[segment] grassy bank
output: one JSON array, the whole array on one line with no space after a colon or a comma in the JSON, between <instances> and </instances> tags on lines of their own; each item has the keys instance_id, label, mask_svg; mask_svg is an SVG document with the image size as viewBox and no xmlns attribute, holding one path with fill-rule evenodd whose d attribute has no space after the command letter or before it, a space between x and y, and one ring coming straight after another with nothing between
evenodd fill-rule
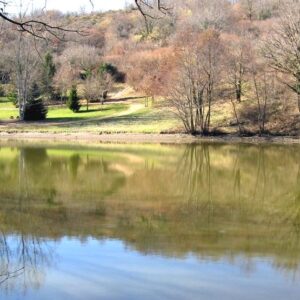
<instances>
[{"instance_id":1,"label":"grassy bank","mask_svg":"<svg viewBox=\"0 0 300 300\"><path fill-rule=\"evenodd\" d=\"M5 134L29 133L38 134L90 134L94 135L131 134L165 134L184 133L183 127L180 121L170 109L162 107L159 103L149 103L149 107L145 107L145 99L136 97L136 95L127 96L121 99L117 98L111 100L103 105L97 104L91 104L87 112L85 104L82 106L79 113L74 113L64 106L57 105L48 107L48 113L47 120L42 122L21 122L17 119L18 111L6 98L0 98L0 133ZM238 135L238 127L233 116L231 104L225 101L213 106L212 123L211 128L217 132L225 133L234 138ZM299 137L299 115L295 115L284 119L284 122L279 123L276 119L268 121L267 128L274 136L290 136ZM243 124L248 131L254 133L258 130L255 122L250 121ZM248 101L243 101L239 106L245 106L250 105Z\"/></svg>"}]
</instances>

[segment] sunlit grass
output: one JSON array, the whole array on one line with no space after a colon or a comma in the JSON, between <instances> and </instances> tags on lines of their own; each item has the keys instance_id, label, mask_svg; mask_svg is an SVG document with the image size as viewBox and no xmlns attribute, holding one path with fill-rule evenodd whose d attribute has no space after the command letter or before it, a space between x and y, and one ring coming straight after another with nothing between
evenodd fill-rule
<instances>
[{"instance_id":1,"label":"sunlit grass","mask_svg":"<svg viewBox=\"0 0 300 300\"><path fill-rule=\"evenodd\" d=\"M47 121L54 122L76 121L77 120L87 120L91 118L97 118L109 116L127 109L127 105L121 104L114 104L110 105L102 105L90 106L88 111L85 106L82 106L80 111L77 113L72 112L71 110L65 107L53 108L49 108L47 117Z\"/></svg>"},{"instance_id":2,"label":"sunlit grass","mask_svg":"<svg viewBox=\"0 0 300 300\"><path fill-rule=\"evenodd\" d=\"M144 107L143 102L127 104L119 103L90 106L89 111L87 111L85 106L82 106L79 113L74 113L67 108L59 106L55 107L49 107L46 121L42 123L10 124L2 126L2 131L13 132L17 131L22 132L64 133L85 132L104 134L107 133L152 133L173 132L180 128L180 123L171 112L164 108ZM18 115L18 111L11 103L5 102L0 102L0 119L4 121L11 119L16 119Z\"/></svg>"},{"instance_id":3,"label":"sunlit grass","mask_svg":"<svg viewBox=\"0 0 300 300\"><path fill-rule=\"evenodd\" d=\"M71 121L77 121L90 119L95 118L99 118L109 116L127 109L128 106L124 104L112 104L110 105L96 105L90 106L89 110L87 111L85 106L82 106L80 112L76 113L72 112L72 111L65 107L49 107L48 110L47 121L50 122L62 122L60 123ZM18 109L10 102L8 102L6 98L0 98L0 120L5 121L11 119L16 119L19 114Z\"/></svg>"},{"instance_id":4,"label":"sunlit grass","mask_svg":"<svg viewBox=\"0 0 300 300\"><path fill-rule=\"evenodd\" d=\"M94 121L88 122L78 129L81 131L97 132L106 133L158 133L171 131L180 125L178 121L173 114L167 111L162 109L148 108L143 108L136 112L126 115L114 117L102 120L101 119ZM72 130L72 127L67 129Z\"/></svg>"},{"instance_id":5,"label":"sunlit grass","mask_svg":"<svg viewBox=\"0 0 300 300\"><path fill-rule=\"evenodd\" d=\"M3 120L16 119L18 115L19 115L18 110L13 104L13 103L9 101L6 97L0 97L0 120Z\"/></svg>"}]
</instances>

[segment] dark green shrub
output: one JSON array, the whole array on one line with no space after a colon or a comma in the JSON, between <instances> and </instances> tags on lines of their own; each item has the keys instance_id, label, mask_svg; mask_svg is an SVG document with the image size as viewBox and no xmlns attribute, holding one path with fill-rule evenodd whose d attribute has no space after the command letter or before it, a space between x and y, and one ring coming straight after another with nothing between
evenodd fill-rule
<instances>
[{"instance_id":1,"label":"dark green shrub","mask_svg":"<svg viewBox=\"0 0 300 300\"><path fill-rule=\"evenodd\" d=\"M81 80L85 80L92 76L92 71L90 70L83 70L85 71L81 71L80 74L80 76L79 74Z\"/></svg>"},{"instance_id":2,"label":"dark green shrub","mask_svg":"<svg viewBox=\"0 0 300 300\"><path fill-rule=\"evenodd\" d=\"M34 100L28 102L25 107L24 114L24 120L27 121L36 121L45 120L48 112L47 108L44 104L41 98L40 99Z\"/></svg>"},{"instance_id":3,"label":"dark green shrub","mask_svg":"<svg viewBox=\"0 0 300 300\"><path fill-rule=\"evenodd\" d=\"M99 69L99 72L103 74L106 73L113 75L117 73L118 71L118 69L113 65L109 63L105 63L101 64L101 65Z\"/></svg>"},{"instance_id":4,"label":"dark green shrub","mask_svg":"<svg viewBox=\"0 0 300 300\"><path fill-rule=\"evenodd\" d=\"M68 108L74 112L77 113L80 109L81 105L80 104L79 98L77 93L77 89L76 86L73 86L69 93L67 104Z\"/></svg>"},{"instance_id":5,"label":"dark green shrub","mask_svg":"<svg viewBox=\"0 0 300 300\"><path fill-rule=\"evenodd\" d=\"M259 19L262 20L266 20L271 18L272 17L272 13L270 9L266 9L262 10L259 14Z\"/></svg>"},{"instance_id":6,"label":"dark green shrub","mask_svg":"<svg viewBox=\"0 0 300 300\"><path fill-rule=\"evenodd\" d=\"M124 83L126 78L126 77L125 73L119 71L117 67L109 63L104 63L100 66L99 71L100 75L107 74L111 75L111 76L115 82L120 83Z\"/></svg>"}]
</instances>

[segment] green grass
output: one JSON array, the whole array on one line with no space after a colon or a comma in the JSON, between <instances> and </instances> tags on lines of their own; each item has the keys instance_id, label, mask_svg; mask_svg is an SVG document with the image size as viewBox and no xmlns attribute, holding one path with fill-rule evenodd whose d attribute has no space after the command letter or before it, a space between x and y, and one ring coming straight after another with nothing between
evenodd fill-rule
<instances>
[{"instance_id":1,"label":"green grass","mask_svg":"<svg viewBox=\"0 0 300 300\"><path fill-rule=\"evenodd\" d=\"M87 111L85 106L81 107L81 110L77 113L72 112L72 111L65 107L49 107L48 111L47 120L49 122L60 122L62 123L72 121L78 121L109 116L125 110L128 108L128 105L122 104L112 104L110 105L96 105L90 106L89 111ZM12 118L15 119L18 117L19 113L17 108L10 102L5 98L1 97L0 100L0 120L6 121Z\"/></svg>"},{"instance_id":2,"label":"green grass","mask_svg":"<svg viewBox=\"0 0 300 300\"><path fill-rule=\"evenodd\" d=\"M21 123L5 124L1 126L0 130L10 132L50 132L48 133L64 132L68 133L77 132L106 133L157 133L173 131L176 128L180 127L180 122L175 118L173 114L164 109L152 108L144 108L143 101L125 104L121 103L98 105L91 105L89 111L86 111L86 107L82 106L80 112L74 113L65 107L49 107L47 119L45 122L35 123ZM18 115L18 110L10 103L5 99L0 99L0 120L4 121L12 118L16 119Z\"/></svg>"},{"instance_id":3,"label":"green grass","mask_svg":"<svg viewBox=\"0 0 300 300\"><path fill-rule=\"evenodd\" d=\"M89 111L87 111L85 106L81 107L81 110L77 113L73 112L67 108L63 107L49 108L47 118L47 122L60 122L77 121L86 120L94 118L99 118L109 116L125 110L126 110L128 106L123 104L112 104L110 105L102 105L90 106Z\"/></svg>"},{"instance_id":4,"label":"green grass","mask_svg":"<svg viewBox=\"0 0 300 300\"><path fill-rule=\"evenodd\" d=\"M7 120L12 119L10 118L16 119L18 115L19 115L18 110L8 99L4 97L0 97L0 120Z\"/></svg>"}]
</instances>

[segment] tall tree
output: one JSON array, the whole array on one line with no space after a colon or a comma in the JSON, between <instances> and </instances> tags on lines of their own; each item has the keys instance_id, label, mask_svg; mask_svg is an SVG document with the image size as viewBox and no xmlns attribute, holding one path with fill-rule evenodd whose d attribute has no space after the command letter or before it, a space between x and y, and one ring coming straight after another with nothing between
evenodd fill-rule
<instances>
[{"instance_id":1,"label":"tall tree","mask_svg":"<svg viewBox=\"0 0 300 300\"><path fill-rule=\"evenodd\" d=\"M200 34L195 45L195 38L192 38L192 42L189 47L182 50L178 72L175 82L171 85L169 96L171 104L175 109L187 132L192 133L200 132L205 135L210 132L212 110L212 106L218 97L218 91L221 82L222 66L221 62L224 51L218 32L212 30L208 30Z\"/></svg>"},{"instance_id":2,"label":"tall tree","mask_svg":"<svg viewBox=\"0 0 300 300\"><path fill-rule=\"evenodd\" d=\"M15 52L15 56L13 59L15 66L14 75L15 73L15 83L18 97L19 115L20 119L24 121L24 115L26 106L31 99L30 89L33 83L36 79L38 75L39 61L38 57L34 54L34 50L30 40L24 37L24 33L20 33L18 40L14 42Z\"/></svg>"},{"instance_id":3,"label":"tall tree","mask_svg":"<svg viewBox=\"0 0 300 300\"><path fill-rule=\"evenodd\" d=\"M44 57L44 61L42 67L42 78L41 82L42 86L42 92L47 99L50 100L53 95L53 79L55 75L56 71L56 67L54 63L52 54L48 52Z\"/></svg>"}]
</instances>

